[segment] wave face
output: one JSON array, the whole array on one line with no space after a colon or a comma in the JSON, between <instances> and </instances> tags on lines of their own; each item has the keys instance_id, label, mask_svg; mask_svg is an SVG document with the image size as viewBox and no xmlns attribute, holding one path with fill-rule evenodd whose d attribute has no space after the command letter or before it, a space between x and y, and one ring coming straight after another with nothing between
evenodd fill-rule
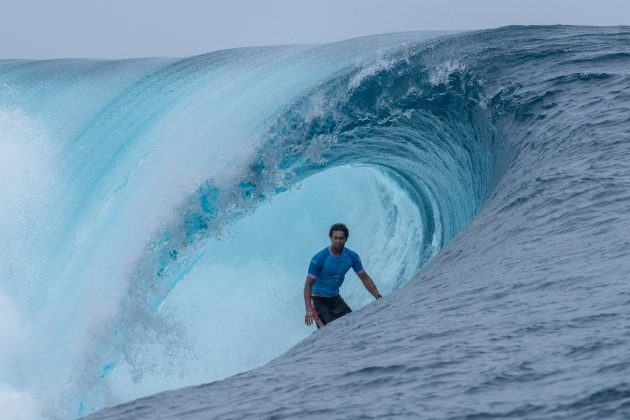
<instances>
[{"instance_id":1,"label":"wave face","mask_svg":"<svg viewBox=\"0 0 630 420\"><path fill-rule=\"evenodd\" d=\"M183 59L151 59L116 61L7 61L0 63L0 111L2 176L0 233L8 256L0 262L3 342L12 343L0 352L0 392L8 409L51 418L72 418L158 391L216 380L248 370L229 379L139 400L95 413L94 418L217 418L321 416L340 418L385 416L447 418L477 417L558 418L624 417L630 411L629 365L625 357L629 339L627 279L630 268L630 163L630 28L511 27L488 31L447 35L416 33L382 35L327 45L238 49ZM373 304L357 282L349 278L342 292L356 312L313 334L302 325L301 289L308 257L326 244L327 226L340 219L351 225L350 247L358 251L386 298Z\"/></svg>"}]
</instances>

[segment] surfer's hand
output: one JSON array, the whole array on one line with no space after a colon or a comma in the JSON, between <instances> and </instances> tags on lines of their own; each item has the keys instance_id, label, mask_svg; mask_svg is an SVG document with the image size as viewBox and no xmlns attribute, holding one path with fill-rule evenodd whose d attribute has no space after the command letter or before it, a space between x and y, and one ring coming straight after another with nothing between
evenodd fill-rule
<instances>
[{"instance_id":1,"label":"surfer's hand","mask_svg":"<svg viewBox=\"0 0 630 420\"><path fill-rule=\"evenodd\" d=\"M313 323L313 312L311 311L307 311L305 315L305 324L309 326Z\"/></svg>"}]
</instances>

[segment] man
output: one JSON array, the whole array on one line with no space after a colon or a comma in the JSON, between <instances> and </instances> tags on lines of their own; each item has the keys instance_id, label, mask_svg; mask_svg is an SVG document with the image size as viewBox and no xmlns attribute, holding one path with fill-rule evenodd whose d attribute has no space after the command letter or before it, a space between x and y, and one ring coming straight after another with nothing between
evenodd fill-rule
<instances>
[{"instance_id":1,"label":"man","mask_svg":"<svg viewBox=\"0 0 630 420\"><path fill-rule=\"evenodd\" d=\"M343 282L347 271L352 267L361 280L368 291L377 299L382 297L373 281L363 268L358 253L344 247L349 235L348 229L344 224L338 223L331 226L329 236L332 245L315 254L310 263L304 289L304 297L306 309L305 322L309 326L315 321L317 329L338 318L351 312L351 310L339 294L339 289Z\"/></svg>"}]
</instances>

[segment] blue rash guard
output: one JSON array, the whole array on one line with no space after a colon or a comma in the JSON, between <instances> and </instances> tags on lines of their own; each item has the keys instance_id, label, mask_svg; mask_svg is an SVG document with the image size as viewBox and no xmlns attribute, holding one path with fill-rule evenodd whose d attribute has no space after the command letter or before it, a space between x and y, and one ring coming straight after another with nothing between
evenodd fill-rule
<instances>
[{"instance_id":1,"label":"blue rash guard","mask_svg":"<svg viewBox=\"0 0 630 420\"><path fill-rule=\"evenodd\" d=\"M333 255L329 246L314 255L308 269L308 277L315 279L312 289L312 294L327 297L335 297L339 295L339 289L345 279L345 275L351 267L358 274L364 272L360 259L357 253L345 247L341 255Z\"/></svg>"}]
</instances>

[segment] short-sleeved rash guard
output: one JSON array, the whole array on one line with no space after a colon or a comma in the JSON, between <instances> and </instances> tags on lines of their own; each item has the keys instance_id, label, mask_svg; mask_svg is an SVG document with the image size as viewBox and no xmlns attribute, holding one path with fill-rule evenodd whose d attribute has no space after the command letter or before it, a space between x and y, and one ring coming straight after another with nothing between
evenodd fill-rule
<instances>
[{"instance_id":1,"label":"short-sleeved rash guard","mask_svg":"<svg viewBox=\"0 0 630 420\"><path fill-rule=\"evenodd\" d=\"M345 275L351 267L358 274L364 271L359 257L357 253L345 247L342 255L334 255L328 246L314 255L310 263L308 271L308 276L315 279L312 289L312 293L318 295L326 297L334 297L339 295L339 289L345 279Z\"/></svg>"}]
</instances>

